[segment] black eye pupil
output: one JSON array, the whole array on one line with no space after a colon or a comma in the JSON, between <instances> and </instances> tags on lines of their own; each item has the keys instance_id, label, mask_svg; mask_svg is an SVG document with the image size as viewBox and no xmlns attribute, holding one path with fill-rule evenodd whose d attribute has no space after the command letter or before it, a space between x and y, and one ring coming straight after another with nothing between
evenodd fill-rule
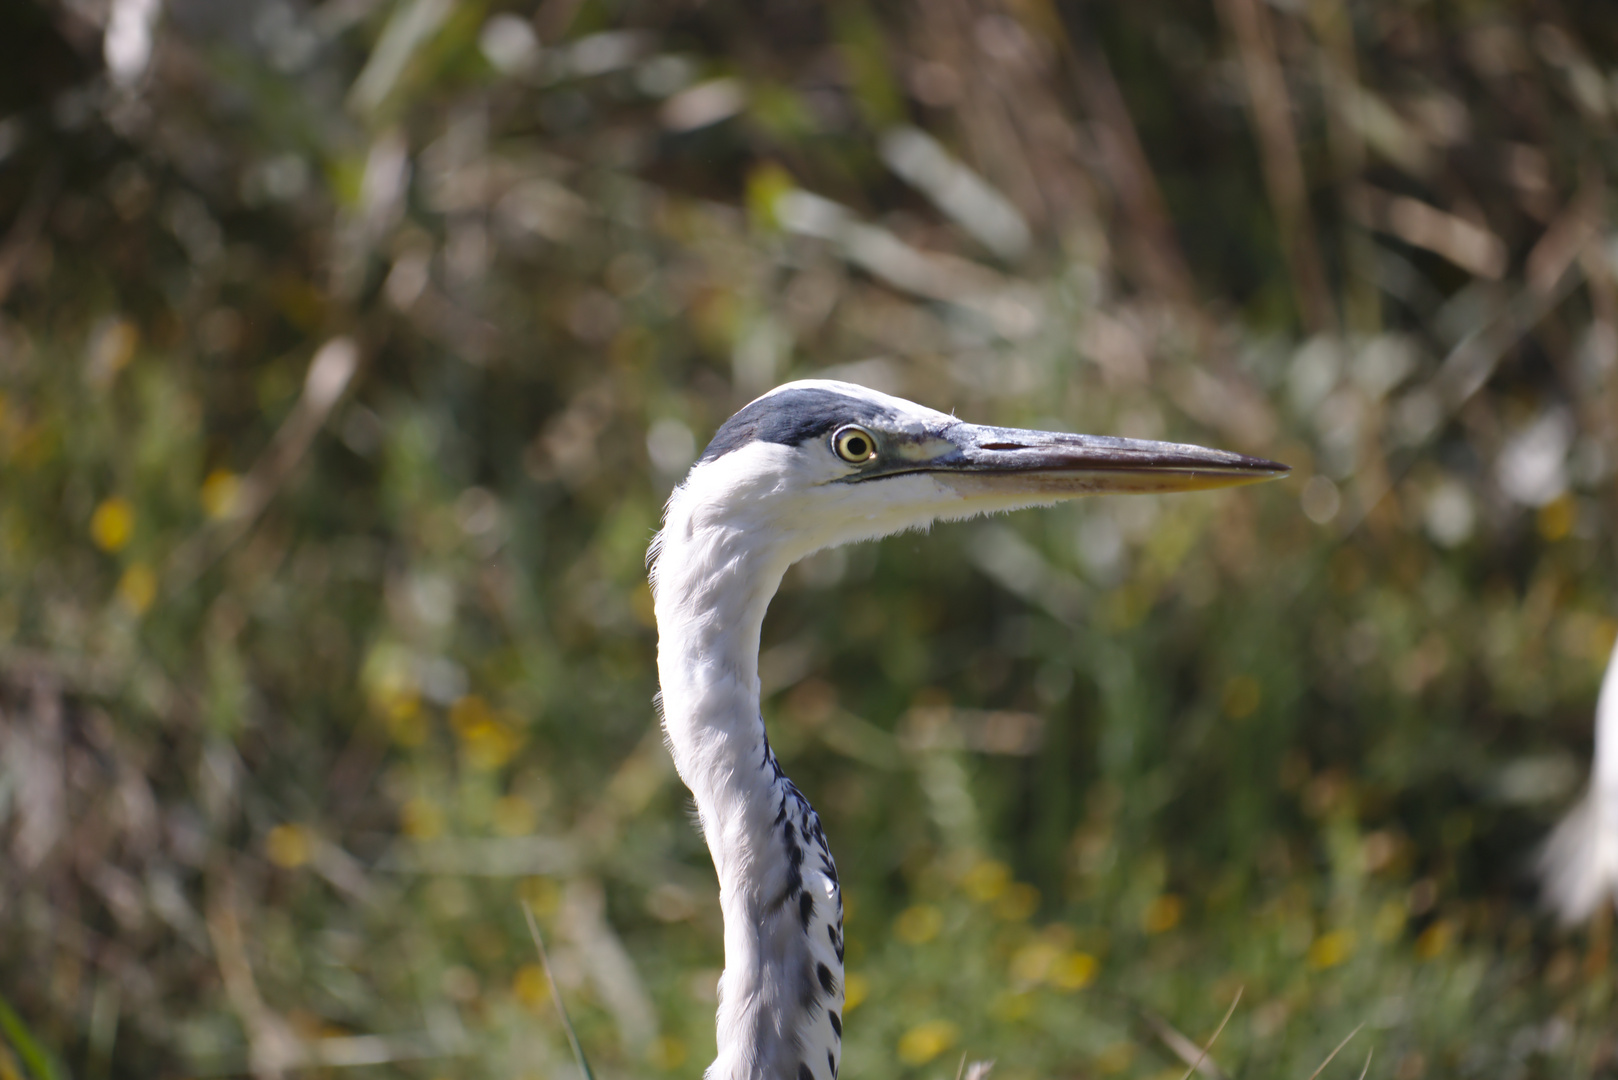
<instances>
[{"instance_id":1,"label":"black eye pupil","mask_svg":"<svg viewBox=\"0 0 1618 1080\"><path fill-rule=\"evenodd\" d=\"M846 447L850 455L857 457L864 457L868 452L868 448L864 440L857 435L848 439L846 443Z\"/></svg>"}]
</instances>

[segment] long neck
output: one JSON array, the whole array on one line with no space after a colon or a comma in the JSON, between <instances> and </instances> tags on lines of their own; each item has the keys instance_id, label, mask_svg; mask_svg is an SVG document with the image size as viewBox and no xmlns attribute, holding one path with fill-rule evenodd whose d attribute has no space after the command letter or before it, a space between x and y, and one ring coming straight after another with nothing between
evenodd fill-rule
<instances>
[{"instance_id":1,"label":"long neck","mask_svg":"<svg viewBox=\"0 0 1618 1080\"><path fill-rule=\"evenodd\" d=\"M671 513L654 569L663 724L678 772L694 795L701 824L717 872L725 926L725 970L720 987L717 1058L707 1073L708 1080L834 1080L841 1057L842 961L841 899L836 874L818 817L776 764L760 718L757 661L761 623L787 563L784 557L758 547L757 536L738 529L692 527L690 519Z\"/></svg>"},{"instance_id":2,"label":"long neck","mask_svg":"<svg viewBox=\"0 0 1618 1080\"><path fill-rule=\"evenodd\" d=\"M737 831L750 832L768 786L759 770L767 745L760 709L757 659L762 620L782 574L767 559L745 550L744 536L712 533L678 539L666 532L656 568L656 611L659 634L658 662L663 721L676 767L693 795L722 886L737 877L732 863L750 852Z\"/></svg>"}]
</instances>

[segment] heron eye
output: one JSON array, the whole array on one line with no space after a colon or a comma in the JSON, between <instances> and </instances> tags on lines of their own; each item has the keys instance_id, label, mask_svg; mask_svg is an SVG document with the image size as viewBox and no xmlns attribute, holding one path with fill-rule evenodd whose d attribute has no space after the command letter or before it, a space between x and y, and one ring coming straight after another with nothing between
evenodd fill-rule
<instances>
[{"instance_id":1,"label":"heron eye","mask_svg":"<svg viewBox=\"0 0 1618 1080\"><path fill-rule=\"evenodd\" d=\"M862 463L871 459L875 454L876 445L874 437L864 429L850 425L839 430L834 436L833 445L836 452L843 460L852 463Z\"/></svg>"}]
</instances>

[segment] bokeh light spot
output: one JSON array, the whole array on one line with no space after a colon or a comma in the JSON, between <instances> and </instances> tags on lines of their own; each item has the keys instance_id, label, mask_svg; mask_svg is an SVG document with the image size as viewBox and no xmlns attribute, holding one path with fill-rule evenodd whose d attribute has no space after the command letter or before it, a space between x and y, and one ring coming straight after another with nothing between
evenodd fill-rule
<instances>
[{"instance_id":1,"label":"bokeh light spot","mask_svg":"<svg viewBox=\"0 0 1618 1080\"><path fill-rule=\"evenodd\" d=\"M1099 1072L1110 1075L1120 1073L1128 1069L1134 1058L1136 1049L1132 1043L1118 1042L1109 1046L1098 1055L1094 1063Z\"/></svg>"},{"instance_id":2,"label":"bokeh light spot","mask_svg":"<svg viewBox=\"0 0 1618 1080\"><path fill-rule=\"evenodd\" d=\"M991 1015L998 1022L1008 1024L1017 1023L1025 1020L1032 1015L1035 1003L1035 995L1027 991L1010 991L997 995L990 1008Z\"/></svg>"},{"instance_id":3,"label":"bokeh light spot","mask_svg":"<svg viewBox=\"0 0 1618 1080\"><path fill-rule=\"evenodd\" d=\"M1307 962L1311 968L1322 970L1334 967L1344 962L1353 952L1355 941L1353 933L1344 929L1329 932L1318 937L1311 945L1307 954Z\"/></svg>"},{"instance_id":4,"label":"bokeh light spot","mask_svg":"<svg viewBox=\"0 0 1618 1080\"><path fill-rule=\"evenodd\" d=\"M512 984L512 992L517 1001L530 1011L539 1012L548 1009L551 998L549 982L541 966L535 963L529 963L519 968L513 977Z\"/></svg>"},{"instance_id":5,"label":"bokeh light spot","mask_svg":"<svg viewBox=\"0 0 1618 1080\"><path fill-rule=\"evenodd\" d=\"M1377 941L1385 944L1393 942L1403 933L1407 917L1404 905L1396 901L1388 901L1379 908L1373 922L1372 933Z\"/></svg>"},{"instance_id":6,"label":"bokeh light spot","mask_svg":"<svg viewBox=\"0 0 1618 1080\"><path fill-rule=\"evenodd\" d=\"M491 820L494 831L502 836L517 836L529 834L533 831L536 815L535 807L526 799L519 795L507 795L496 801L491 812Z\"/></svg>"},{"instance_id":7,"label":"bokeh light spot","mask_svg":"<svg viewBox=\"0 0 1618 1080\"><path fill-rule=\"evenodd\" d=\"M158 590L158 579L152 568L143 563L133 563L124 571L117 585L117 593L119 601L136 616L143 615L151 606L155 600Z\"/></svg>"},{"instance_id":8,"label":"bokeh light spot","mask_svg":"<svg viewBox=\"0 0 1618 1080\"><path fill-rule=\"evenodd\" d=\"M115 495L101 502L93 513L90 524L91 537L96 546L107 553L115 553L123 549L132 537L135 520L134 508L128 500Z\"/></svg>"},{"instance_id":9,"label":"bokeh light spot","mask_svg":"<svg viewBox=\"0 0 1618 1080\"><path fill-rule=\"evenodd\" d=\"M1556 499L1539 508L1536 515L1537 530L1542 538L1550 543L1565 539L1572 531L1577 519L1577 503L1571 494L1565 493Z\"/></svg>"},{"instance_id":10,"label":"bokeh light spot","mask_svg":"<svg viewBox=\"0 0 1618 1080\"><path fill-rule=\"evenodd\" d=\"M1341 497L1337 486L1328 476L1316 475L1307 482L1300 496L1301 507L1304 514L1308 519L1318 525L1327 525L1337 517L1341 507Z\"/></svg>"},{"instance_id":11,"label":"bokeh light spot","mask_svg":"<svg viewBox=\"0 0 1618 1080\"><path fill-rule=\"evenodd\" d=\"M266 836L266 852L271 862L284 869L292 869L305 865L311 854L311 839L303 828L294 824L281 824L272 828Z\"/></svg>"},{"instance_id":12,"label":"bokeh light spot","mask_svg":"<svg viewBox=\"0 0 1618 1080\"><path fill-rule=\"evenodd\" d=\"M406 835L414 839L430 839L442 834L444 825L443 814L437 805L428 800L419 797L408 800L401 809L401 827Z\"/></svg>"},{"instance_id":13,"label":"bokeh light spot","mask_svg":"<svg viewBox=\"0 0 1618 1080\"><path fill-rule=\"evenodd\" d=\"M1438 918L1418 936L1415 945L1416 955L1423 960L1432 960L1446 952L1454 942L1454 925L1447 920Z\"/></svg>"},{"instance_id":14,"label":"bokeh light spot","mask_svg":"<svg viewBox=\"0 0 1618 1080\"><path fill-rule=\"evenodd\" d=\"M912 1027L901 1036L898 1045L898 1055L902 1062L913 1067L926 1064L954 1045L958 1034L954 1024L943 1020L933 1020Z\"/></svg>"},{"instance_id":15,"label":"bokeh light spot","mask_svg":"<svg viewBox=\"0 0 1618 1080\"><path fill-rule=\"evenodd\" d=\"M209 518L217 520L231 517L237 505L241 486L239 477L228 469L216 468L210 472L203 482L199 494L199 499L205 512Z\"/></svg>"},{"instance_id":16,"label":"bokeh light spot","mask_svg":"<svg viewBox=\"0 0 1618 1080\"><path fill-rule=\"evenodd\" d=\"M894 922L894 935L902 942L913 945L920 945L932 940L938 935L943 925L943 914L939 908L928 903L910 907L901 912Z\"/></svg>"},{"instance_id":17,"label":"bokeh light spot","mask_svg":"<svg viewBox=\"0 0 1618 1080\"><path fill-rule=\"evenodd\" d=\"M985 860L976 864L962 879L961 888L968 897L981 903L991 902L1001 896L1011 884L1011 874L1009 868L1003 863L996 860Z\"/></svg>"},{"instance_id":18,"label":"bokeh light spot","mask_svg":"<svg viewBox=\"0 0 1618 1080\"><path fill-rule=\"evenodd\" d=\"M851 1012L867 999L869 992L869 979L861 974L849 973L845 975L844 986L844 1016Z\"/></svg>"},{"instance_id":19,"label":"bokeh light spot","mask_svg":"<svg viewBox=\"0 0 1618 1080\"><path fill-rule=\"evenodd\" d=\"M1053 987L1065 991L1076 991L1090 984L1094 979L1099 966L1097 959L1091 954L1080 951L1073 951L1060 956L1053 964L1048 974L1048 980Z\"/></svg>"},{"instance_id":20,"label":"bokeh light spot","mask_svg":"<svg viewBox=\"0 0 1618 1080\"><path fill-rule=\"evenodd\" d=\"M681 1040L671 1036L660 1036L652 1041L647 1052L647 1061L655 1068L666 1071L676 1069L683 1065L688 1056L687 1045Z\"/></svg>"},{"instance_id":21,"label":"bokeh light spot","mask_svg":"<svg viewBox=\"0 0 1618 1080\"><path fill-rule=\"evenodd\" d=\"M1024 921L1032 917L1039 907L1041 895L1038 889L1031 884L1016 882L1008 886L1006 890L994 903L994 913L1000 918L1010 921Z\"/></svg>"},{"instance_id":22,"label":"bokeh light spot","mask_svg":"<svg viewBox=\"0 0 1618 1080\"><path fill-rule=\"evenodd\" d=\"M1179 924L1182 918L1184 905L1182 898L1174 894L1166 893L1155 898L1148 904L1142 917L1142 928L1149 934L1161 933L1172 929Z\"/></svg>"},{"instance_id":23,"label":"bokeh light spot","mask_svg":"<svg viewBox=\"0 0 1618 1080\"><path fill-rule=\"evenodd\" d=\"M1043 982L1061 955L1061 949L1053 943L1046 941L1036 941L1022 947L1013 954L1010 965L1010 974L1014 981L1025 983L1036 983Z\"/></svg>"}]
</instances>

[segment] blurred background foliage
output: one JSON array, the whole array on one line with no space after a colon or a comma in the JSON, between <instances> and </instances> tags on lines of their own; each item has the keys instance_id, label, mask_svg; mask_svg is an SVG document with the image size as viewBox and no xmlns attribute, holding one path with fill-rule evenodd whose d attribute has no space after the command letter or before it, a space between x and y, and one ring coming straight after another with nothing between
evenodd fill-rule
<instances>
[{"instance_id":1,"label":"blurred background foliage","mask_svg":"<svg viewBox=\"0 0 1618 1080\"><path fill-rule=\"evenodd\" d=\"M1618 115L1618 22L1606 4L1550 0L835 0L542 0L8 0L0 22L0 1006L0 1076L573 1076L574 1066L522 919L527 899L551 942L560 989L601 1077L697 1076L709 1058L721 933L712 871L654 724L654 631L642 560L663 499L723 417L778 380L814 374L856 380L982 421L1201 441L1287 460L1289 481L1234 493L1099 501L822 554L792 571L765 625L765 712L778 753L824 816L848 892L848 1077L948 1077L966 1052L1005 1079L1180 1076L1240 993L1202 1074L1306 1078L1356 1030L1326 1075L1502 1078L1618 1075L1610 910L1564 931L1537 910L1533 850L1584 781L1594 695L1616 627L1618 240L1607 221Z\"/></svg>"}]
</instances>

